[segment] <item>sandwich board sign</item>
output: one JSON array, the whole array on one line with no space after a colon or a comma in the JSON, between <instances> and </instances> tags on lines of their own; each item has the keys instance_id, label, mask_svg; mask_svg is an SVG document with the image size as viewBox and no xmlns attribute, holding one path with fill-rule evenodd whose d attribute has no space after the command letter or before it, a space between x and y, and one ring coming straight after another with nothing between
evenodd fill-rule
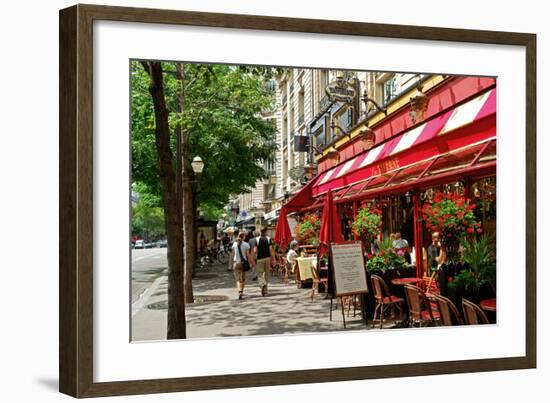
<instances>
[{"instance_id":1,"label":"sandwich board sign","mask_svg":"<svg viewBox=\"0 0 550 403\"><path fill-rule=\"evenodd\" d=\"M360 242L350 242L341 244L331 244L331 252L335 286L335 293L337 297L361 294L369 292L365 268L362 246Z\"/></svg>"}]
</instances>

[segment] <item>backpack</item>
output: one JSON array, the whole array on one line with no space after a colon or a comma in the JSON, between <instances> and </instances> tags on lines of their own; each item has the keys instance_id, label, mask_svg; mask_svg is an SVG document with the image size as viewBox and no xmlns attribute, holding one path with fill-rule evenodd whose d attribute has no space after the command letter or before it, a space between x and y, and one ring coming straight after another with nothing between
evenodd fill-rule
<instances>
[{"instance_id":1,"label":"backpack","mask_svg":"<svg viewBox=\"0 0 550 403\"><path fill-rule=\"evenodd\" d=\"M258 260L270 257L270 242L268 237L262 236L257 238L257 242L256 243L258 251L257 253L257 257L256 257Z\"/></svg>"}]
</instances>

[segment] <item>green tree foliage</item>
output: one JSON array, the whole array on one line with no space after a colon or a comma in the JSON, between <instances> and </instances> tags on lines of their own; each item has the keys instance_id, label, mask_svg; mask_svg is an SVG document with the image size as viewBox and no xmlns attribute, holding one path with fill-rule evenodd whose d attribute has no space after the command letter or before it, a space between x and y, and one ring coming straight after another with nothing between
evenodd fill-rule
<instances>
[{"instance_id":1,"label":"green tree foliage","mask_svg":"<svg viewBox=\"0 0 550 403\"><path fill-rule=\"evenodd\" d=\"M230 194L237 194L249 191L257 180L266 175L261 162L273 160L275 148L275 128L272 123L262 118L261 114L272 107L274 97L264 83L274 73L269 69L258 69L221 65L184 64L184 102L182 115L178 115L178 96L181 89L181 81L172 73L176 71L175 63L163 63L166 102L170 112L170 128L174 131L178 123L182 125L184 135L189 136L189 152L191 156L199 155L205 163L197 202L202 211L212 213L227 203ZM140 63L132 62L132 91L131 113L132 131L132 180L147 184L152 193L160 195L160 190L154 132L155 126L152 100L148 92L149 78ZM172 136L172 146L175 154L175 136Z\"/></svg>"},{"instance_id":2,"label":"green tree foliage","mask_svg":"<svg viewBox=\"0 0 550 403\"><path fill-rule=\"evenodd\" d=\"M202 207L201 208L201 213L200 211L201 216L205 218L207 220L216 220L220 218L225 211L226 210L222 207L217 207L210 204L204 203Z\"/></svg>"},{"instance_id":3,"label":"green tree foliage","mask_svg":"<svg viewBox=\"0 0 550 403\"><path fill-rule=\"evenodd\" d=\"M146 239L155 238L165 234L165 227L164 212L159 194L151 193L150 189L144 183L138 182L133 185L133 190L137 192L139 198L136 206L132 207L132 235L140 235Z\"/></svg>"}]
</instances>

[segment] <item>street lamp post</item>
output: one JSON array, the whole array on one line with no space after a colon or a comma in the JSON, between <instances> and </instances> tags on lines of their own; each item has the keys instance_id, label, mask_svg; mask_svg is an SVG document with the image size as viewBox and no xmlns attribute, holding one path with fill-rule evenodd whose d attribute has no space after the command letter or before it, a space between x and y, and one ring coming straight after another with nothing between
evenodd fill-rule
<instances>
[{"instance_id":1,"label":"street lamp post","mask_svg":"<svg viewBox=\"0 0 550 403\"><path fill-rule=\"evenodd\" d=\"M190 181L192 188L193 192L192 203L194 226L193 224L194 229L193 236L196 238L198 228L197 227L197 220L198 216L197 211L197 194L200 189L200 179L205 165L203 161L199 156L195 156L191 162L191 166L194 176L193 180Z\"/></svg>"},{"instance_id":2,"label":"street lamp post","mask_svg":"<svg viewBox=\"0 0 550 403\"><path fill-rule=\"evenodd\" d=\"M195 156L193 159L192 164L191 162L192 169L196 177L195 181L194 181L197 185L199 184L201 175L205 165L203 161L200 156Z\"/></svg>"}]
</instances>

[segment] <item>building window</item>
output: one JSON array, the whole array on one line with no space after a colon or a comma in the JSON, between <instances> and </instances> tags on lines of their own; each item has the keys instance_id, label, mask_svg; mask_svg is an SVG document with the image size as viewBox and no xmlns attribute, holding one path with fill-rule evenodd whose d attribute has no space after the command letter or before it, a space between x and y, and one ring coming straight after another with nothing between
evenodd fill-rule
<instances>
[{"instance_id":1,"label":"building window","mask_svg":"<svg viewBox=\"0 0 550 403\"><path fill-rule=\"evenodd\" d=\"M287 145L288 139L288 121L286 117L283 119L282 132L282 139L283 147Z\"/></svg>"},{"instance_id":2,"label":"building window","mask_svg":"<svg viewBox=\"0 0 550 403\"><path fill-rule=\"evenodd\" d=\"M393 76L392 77L385 81L382 85L382 103L384 104L388 104L396 96L397 92L396 78L397 77Z\"/></svg>"},{"instance_id":3,"label":"building window","mask_svg":"<svg viewBox=\"0 0 550 403\"><path fill-rule=\"evenodd\" d=\"M270 93L275 93L277 86L276 80L272 79L271 79L267 81L266 86L266 90Z\"/></svg>"},{"instance_id":4,"label":"building window","mask_svg":"<svg viewBox=\"0 0 550 403\"><path fill-rule=\"evenodd\" d=\"M319 148L323 147L327 142L326 139L326 134L323 127L320 128L320 129L316 131L313 135L316 147Z\"/></svg>"},{"instance_id":5,"label":"building window","mask_svg":"<svg viewBox=\"0 0 550 403\"><path fill-rule=\"evenodd\" d=\"M329 82L328 77L327 70L320 70L319 73L318 97L317 98L319 102L319 109L317 110L321 111L325 109L328 104L328 98L326 95L326 86L327 88Z\"/></svg>"},{"instance_id":6,"label":"building window","mask_svg":"<svg viewBox=\"0 0 550 403\"><path fill-rule=\"evenodd\" d=\"M264 185L263 199L267 201L267 200L271 200L275 198L275 185L271 184L266 184L268 185Z\"/></svg>"},{"instance_id":7,"label":"building window","mask_svg":"<svg viewBox=\"0 0 550 403\"><path fill-rule=\"evenodd\" d=\"M346 131L351 129L353 125L353 107L345 107L339 110L334 118L337 125ZM334 137L338 137L343 134L336 129L334 134L333 132Z\"/></svg>"},{"instance_id":8,"label":"building window","mask_svg":"<svg viewBox=\"0 0 550 403\"><path fill-rule=\"evenodd\" d=\"M298 96L298 127L300 127L304 122L304 90L302 85L300 83L300 90Z\"/></svg>"},{"instance_id":9,"label":"building window","mask_svg":"<svg viewBox=\"0 0 550 403\"><path fill-rule=\"evenodd\" d=\"M295 161L294 142L294 136L293 134L290 140L290 146L289 144L290 150L290 161L289 168L292 169L295 165Z\"/></svg>"}]
</instances>

